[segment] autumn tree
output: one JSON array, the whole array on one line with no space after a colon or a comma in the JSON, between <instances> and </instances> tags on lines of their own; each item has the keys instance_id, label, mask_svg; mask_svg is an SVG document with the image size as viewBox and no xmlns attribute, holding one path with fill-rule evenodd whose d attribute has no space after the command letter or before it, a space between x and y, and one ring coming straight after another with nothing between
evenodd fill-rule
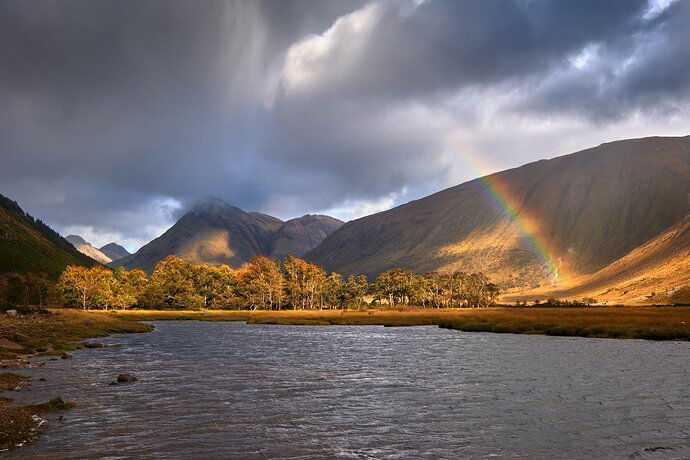
<instances>
[{"instance_id":1,"label":"autumn tree","mask_svg":"<svg viewBox=\"0 0 690 460\"><path fill-rule=\"evenodd\" d=\"M145 306L154 307L164 306L177 308L182 307L196 308L205 306L204 298L196 292L193 281L192 266L180 258L175 256L169 256L157 264L151 277L143 297L142 302Z\"/></svg>"},{"instance_id":2,"label":"autumn tree","mask_svg":"<svg viewBox=\"0 0 690 460\"><path fill-rule=\"evenodd\" d=\"M410 300L414 295L414 286L415 274L410 270L406 269L394 268L381 273L377 278L374 285L374 289L376 294L379 299L386 298L391 305L404 304L408 304Z\"/></svg>"},{"instance_id":3,"label":"autumn tree","mask_svg":"<svg viewBox=\"0 0 690 460\"><path fill-rule=\"evenodd\" d=\"M288 300L292 307L301 309L312 308L316 306L322 295L325 287L326 273L319 267L304 260L288 255L283 262L283 268L285 272L285 286Z\"/></svg>"},{"instance_id":4,"label":"autumn tree","mask_svg":"<svg viewBox=\"0 0 690 460\"><path fill-rule=\"evenodd\" d=\"M113 276L112 272L108 269L99 265L90 268L72 265L67 267L60 277L58 285L68 305L81 305L84 310L88 306L95 307L106 307L112 294Z\"/></svg>"},{"instance_id":5,"label":"autumn tree","mask_svg":"<svg viewBox=\"0 0 690 460\"><path fill-rule=\"evenodd\" d=\"M113 284L110 297L109 306L124 309L139 304L148 285L148 277L145 272L138 270L127 271L120 266L113 274Z\"/></svg>"},{"instance_id":6,"label":"autumn tree","mask_svg":"<svg viewBox=\"0 0 690 460\"><path fill-rule=\"evenodd\" d=\"M280 309L283 304L283 298L284 280L278 264L275 260L265 256L255 255L250 259L249 263L244 265L238 272L238 276L242 294L248 303L253 308L276 308Z\"/></svg>"}]
</instances>

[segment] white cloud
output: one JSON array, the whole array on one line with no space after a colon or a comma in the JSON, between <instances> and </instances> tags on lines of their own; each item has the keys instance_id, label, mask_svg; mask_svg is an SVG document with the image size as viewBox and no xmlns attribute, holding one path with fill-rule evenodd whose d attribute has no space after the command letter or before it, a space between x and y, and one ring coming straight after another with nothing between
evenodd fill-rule
<instances>
[{"instance_id":1,"label":"white cloud","mask_svg":"<svg viewBox=\"0 0 690 460\"><path fill-rule=\"evenodd\" d=\"M679 0L649 0L647 10L644 14L643 18L647 20L652 20L659 16L667 9L673 4Z\"/></svg>"},{"instance_id":2,"label":"white cloud","mask_svg":"<svg viewBox=\"0 0 690 460\"><path fill-rule=\"evenodd\" d=\"M321 214L331 215L344 221L348 221L369 215L392 208L396 204L396 200L407 193L404 187L400 192L392 192L379 198L371 200L347 200L340 206L323 211Z\"/></svg>"},{"instance_id":3,"label":"white cloud","mask_svg":"<svg viewBox=\"0 0 690 460\"><path fill-rule=\"evenodd\" d=\"M367 45L369 35L373 30L380 16L382 8L380 3L371 3L363 8L341 17L334 22L332 26L320 35L311 35L289 47L286 56L282 72L282 87L287 95L303 93L317 86L326 84L328 79L337 77L341 69L346 68L356 59L361 49Z\"/></svg>"}]
</instances>

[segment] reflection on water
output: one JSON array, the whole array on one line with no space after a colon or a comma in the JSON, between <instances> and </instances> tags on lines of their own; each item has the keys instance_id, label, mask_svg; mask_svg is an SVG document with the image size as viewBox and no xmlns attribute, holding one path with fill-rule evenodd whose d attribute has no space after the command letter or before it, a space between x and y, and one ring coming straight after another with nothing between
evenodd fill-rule
<instances>
[{"instance_id":1,"label":"reflection on water","mask_svg":"<svg viewBox=\"0 0 690 460\"><path fill-rule=\"evenodd\" d=\"M22 371L35 377L31 389L14 394L19 401L35 401L58 395L79 402L79 408L51 417L39 442L6 454L10 458L444 458L495 456L529 458L615 457L678 458L690 457L690 343L657 342L467 333L436 328L258 326L239 323L157 322L154 333L116 336L100 340L111 347L76 352L73 361L51 361L43 368ZM133 372L140 380L131 385L108 386L121 372Z\"/></svg>"}]
</instances>

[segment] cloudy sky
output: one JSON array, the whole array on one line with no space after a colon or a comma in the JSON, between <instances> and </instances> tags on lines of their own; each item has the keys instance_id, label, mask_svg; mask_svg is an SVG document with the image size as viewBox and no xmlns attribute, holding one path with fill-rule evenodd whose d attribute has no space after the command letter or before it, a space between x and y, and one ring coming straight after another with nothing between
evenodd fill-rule
<instances>
[{"instance_id":1,"label":"cloudy sky","mask_svg":"<svg viewBox=\"0 0 690 460\"><path fill-rule=\"evenodd\" d=\"M97 245L117 240L133 250L164 231L187 205L203 196L214 195L244 209L262 211L286 219L314 212L331 214L346 220L389 208L483 174L623 138L690 133L690 0L556 0L202 1L0 0L0 191L64 234L78 233Z\"/></svg>"}]
</instances>

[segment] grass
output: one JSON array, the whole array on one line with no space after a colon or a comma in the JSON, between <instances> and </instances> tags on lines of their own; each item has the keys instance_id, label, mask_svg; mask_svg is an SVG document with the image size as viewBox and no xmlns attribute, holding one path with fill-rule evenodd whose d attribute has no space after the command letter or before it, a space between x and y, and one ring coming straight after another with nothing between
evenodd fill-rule
<instances>
[{"instance_id":1,"label":"grass","mask_svg":"<svg viewBox=\"0 0 690 460\"><path fill-rule=\"evenodd\" d=\"M22 385L28 382L29 378L25 376L11 373L0 373L0 391L9 391L13 390Z\"/></svg>"},{"instance_id":2,"label":"grass","mask_svg":"<svg viewBox=\"0 0 690 460\"><path fill-rule=\"evenodd\" d=\"M475 309L415 309L354 311L348 310L223 311L213 310L187 311L165 311L133 310L112 312L108 315L131 320L190 320L213 321L245 321L252 324L315 325L362 325L407 326L432 325L471 332L491 332L608 338L630 338L660 340L690 340L690 307L553 307L549 308L497 308Z\"/></svg>"},{"instance_id":3,"label":"grass","mask_svg":"<svg viewBox=\"0 0 690 460\"><path fill-rule=\"evenodd\" d=\"M0 337L7 339L21 346L21 349L0 348L0 358L10 359L22 356L40 353L47 354L58 354L87 346L91 346L82 341L88 338L102 337L117 333L149 332L154 328L150 325L110 315L106 315L96 312L88 312L73 310L52 310L51 314L40 314L9 316L0 315Z\"/></svg>"}]
</instances>

